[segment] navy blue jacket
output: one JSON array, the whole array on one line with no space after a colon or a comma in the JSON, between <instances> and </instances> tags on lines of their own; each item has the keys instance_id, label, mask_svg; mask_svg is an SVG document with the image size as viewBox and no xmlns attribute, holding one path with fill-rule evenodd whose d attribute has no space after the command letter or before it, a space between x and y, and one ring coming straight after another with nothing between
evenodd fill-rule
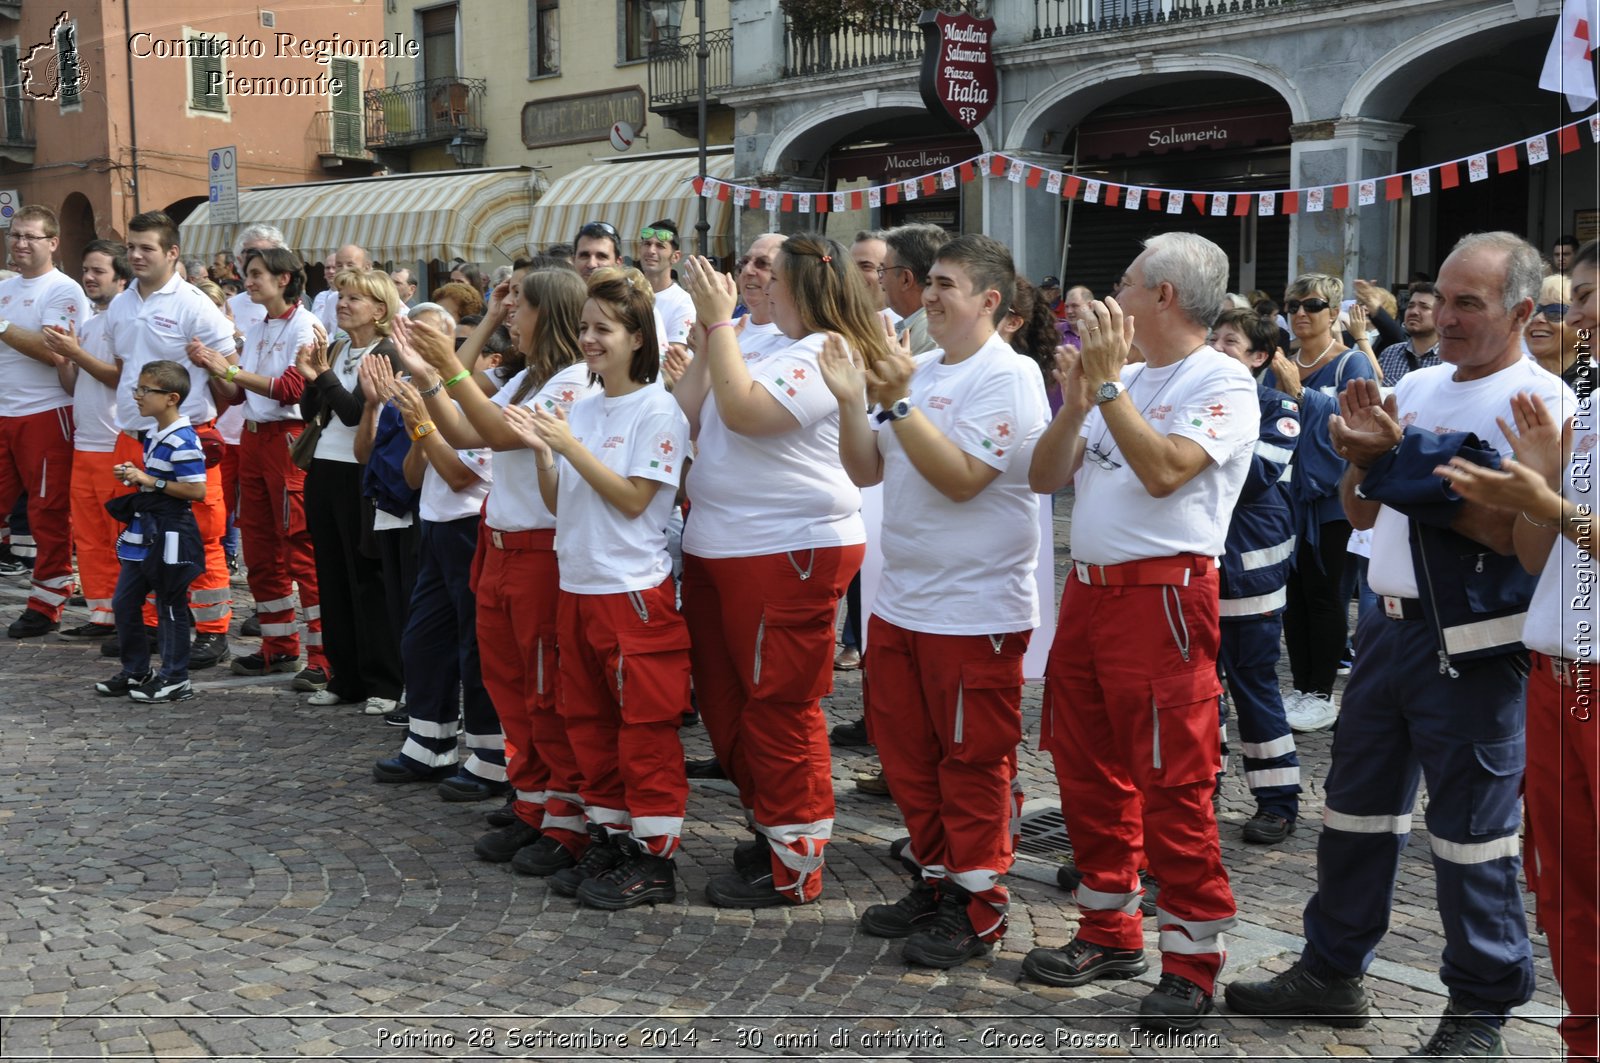
<instances>
[{"instance_id":1,"label":"navy blue jacket","mask_svg":"<svg viewBox=\"0 0 1600 1063\"><path fill-rule=\"evenodd\" d=\"M1258 382L1260 429L1250 466L1231 520L1220 575L1220 610L1223 621L1278 613L1285 606L1287 581L1296 541L1289 477L1284 476L1295 458L1302 435L1299 404L1286 395Z\"/></svg>"}]
</instances>

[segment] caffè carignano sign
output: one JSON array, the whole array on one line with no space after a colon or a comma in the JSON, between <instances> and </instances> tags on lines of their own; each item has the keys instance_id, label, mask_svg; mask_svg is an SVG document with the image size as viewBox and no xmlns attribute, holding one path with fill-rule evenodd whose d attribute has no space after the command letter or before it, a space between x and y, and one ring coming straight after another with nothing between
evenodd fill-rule
<instances>
[{"instance_id":1,"label":"caff\u00e8 carignano sign","mask_svg":"<svg viewBox=\"0 0 1600 1063\"><path fill-rule=\"evenodd\" d=\"M588 93L530 101L523 108L521 118L523 144L529 149L595 141L607 141L614 124L625 121L637 130L645 127L647 115L643 90L633 87L597 93Z\"/></svg>"}]
</instances>

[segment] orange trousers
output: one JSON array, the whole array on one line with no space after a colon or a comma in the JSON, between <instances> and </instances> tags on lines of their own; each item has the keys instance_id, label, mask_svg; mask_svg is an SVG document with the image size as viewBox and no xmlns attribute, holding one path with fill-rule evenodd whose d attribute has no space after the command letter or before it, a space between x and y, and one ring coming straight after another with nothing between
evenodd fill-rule
<instances>
[{"instance_id":1,"label":"orange trousers","mask_svg":"<svg viewBox=\"0 0 1600 1063\"><path fill-rule=\"evenodd\" d=\"M90 614L90 623L113 625L112 601L120 572L120 564L116 552L116 541L124 526L106 511L105 502L133 490L116 479L112 471L119 461L115 453L76 450L73 456L71 503L73 542L77 556L79 580Z\"/></svg>"}]
</instances>

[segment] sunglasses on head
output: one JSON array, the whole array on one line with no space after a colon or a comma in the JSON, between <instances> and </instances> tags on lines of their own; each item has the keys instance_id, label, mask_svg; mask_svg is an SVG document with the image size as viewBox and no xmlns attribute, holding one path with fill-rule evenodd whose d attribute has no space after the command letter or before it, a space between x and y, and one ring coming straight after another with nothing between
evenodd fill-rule
<instances>
[{"instance_id":1,"label":"sunglasses on head","mask_svg":"<svg viewBox=\"0 0 1600 1063\"><path fill-rule=\"evenodd\" d=\"M602 236L609 237L615 240L620 239L617 229L608 222L600 221L591 221L584 224L577 233L579 237L586 237Z\"/></svg>"},{"instance_id":2,"label":"sunglasses on head","mask_svg":"<svg viewBox=\"0 0 1600 1063\"><path fill-rule=\"evenodd\" d=\"M1569 305L1564 303L1536 304L1535 315L1543 315L1548 322L1555 324L1563 322L1569 311Z\"/></svg>"},{"instance_id":3,"label":"sunglasses on head","mask_svg":"<svg viewBox=\"0 0 1600 1063\"><path fill-rule=\"evenodd\" d=\"M677 234L670 229L660 228L642 228L639 234L639 239L643 241L656 240L666 243L676 245Z\"/></svg>"},{"instance_id":4,"label":"sunglasses on head","mask_svg":"<svg viewBox=\"0 0 1600 1063\"><path fill-rule=\"evenodd\" d=\"M1303 307L1308 314L1315 314L1327 310L1331 304L1326 300L1315 298L1303 299L1288 299L1285 304L1286 313L1293 315Z\"/></svg>"}]
</instances>

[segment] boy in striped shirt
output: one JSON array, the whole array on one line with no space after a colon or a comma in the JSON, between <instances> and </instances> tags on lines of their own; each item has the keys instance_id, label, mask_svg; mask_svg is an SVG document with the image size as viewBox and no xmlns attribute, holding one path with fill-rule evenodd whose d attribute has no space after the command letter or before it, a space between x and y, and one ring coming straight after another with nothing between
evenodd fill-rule
<instances>
[{"instance_id":1,"label":"boy in striped shirt","mask_svg":"<svg viewBox=\"0 0 1600 1063\"><path fill-rule=\"evenodd\" d=\"M201 444L180 407L191 388L188 369L171 360L156 360L142 367L134 393L140 415L153 418L157 427L146 433L143 470L130 461L114 466L113 475L138 491L107 503L112 514L129 525L116 543L121 570L113 602L123 670L95 687L102 696L127 696L141 702L176 702L194 697L187 675L190 652L190 621L187 587L203 570L204 551L192 506L206 497L206 466ZM146 596L155 593L161 666L159 674L151 668L142 612Z\"/></svg>"}]
</instances>

